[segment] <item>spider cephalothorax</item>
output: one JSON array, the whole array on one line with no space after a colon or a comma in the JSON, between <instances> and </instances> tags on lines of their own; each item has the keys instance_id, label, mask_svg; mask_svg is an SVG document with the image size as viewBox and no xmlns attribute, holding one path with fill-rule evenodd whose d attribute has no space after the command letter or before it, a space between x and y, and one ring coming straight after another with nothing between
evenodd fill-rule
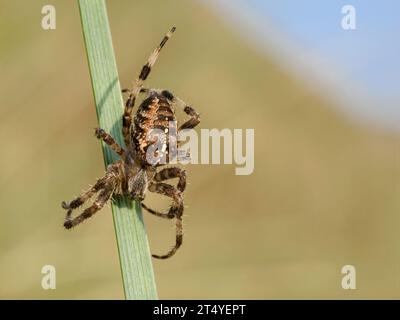
<instances>
[{"instance_id":1,"label":"spider cephalothorax","mask_svg":"<svg viewBox=\"0 0 400 320\"><path fill-rule=\"evenodd\" d=\"M96 138L103 140L109 147L119 155L120 160L108 166L105 175L97 181L91 188L69 203L63 202L62 207L67 210L64 226L69 229L79 224L100 210L115 193L129 196L133 199L141 202L142 207L154 215L168 219L176 218L176 244L166 255L153 255L153 257L163 259L170 257L175 253L182 243L182 218L184 206L182 196L186 186L186 174L183 169L176 167L170 167L157 171L165 162L149 162L147 156L147 149L156 142L149 138L149 131L156 129L168 133L169 123L176 122L175 113L175 107L180 107L191 118L178 127L178 131L193 128L200 123L199 115L194 109L175 96L169 91L144 88L143 84L150 72L162 48L175 30L174 26L164 37L160 44L152 53L131 90L124 89L123 92L128 92L129 96L126 102L122 122L123 126L122 133L126 147L124 150L110 135L98 127L95 131ZM143 202L147 190L164 195L172 199L172 204L168 212L161 212L148 208ZM76 217L72 217L72 211L82 205L97 193L97 197L93 204ZM133 109L137 96L141 93L147 94L133 118ZM161 150L169 160L168 148L169 143L167 138ZM179 179L176 187L163 181L174 178Z\"/></svg>"}]
</instances>

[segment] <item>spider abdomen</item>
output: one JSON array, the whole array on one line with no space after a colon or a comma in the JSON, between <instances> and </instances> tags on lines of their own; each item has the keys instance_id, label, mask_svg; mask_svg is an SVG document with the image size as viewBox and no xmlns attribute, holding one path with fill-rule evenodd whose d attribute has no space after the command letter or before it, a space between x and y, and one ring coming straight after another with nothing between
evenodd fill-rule
<instances>
[{"instance_id":1,"label":"spider abdomen","mask_svg":"<svg viewBox=\"0 0 400 320\"><path fill-rule=\"evenodd\" d=\"M164 139L167 135L169 130L169 123L176 120L173 108L167 98L160 94L153 93L143 101L139 107L134 119L132 131L132 142L140 162L144 165L148 165L146 154L148 147L156 142L154 139L154 135L150 135L153 129L157 129L164 133ZM168 153L169 142L167 137L163 142L162 152Z\"/></svg>"}]
</instances>

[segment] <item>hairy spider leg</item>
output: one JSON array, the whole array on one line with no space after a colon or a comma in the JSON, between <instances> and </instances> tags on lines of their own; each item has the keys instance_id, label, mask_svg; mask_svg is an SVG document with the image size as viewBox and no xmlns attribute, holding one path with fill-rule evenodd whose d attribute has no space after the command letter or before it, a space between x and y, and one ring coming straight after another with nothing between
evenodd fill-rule
<instances>
[{"instance_id":1,"label":"hairy spider leg","mask_svg":"<svg viewBox=\"0 0 400 320\"><path fill-rule=\"evenodd\" d=\"M126 152L125 151L115 140L113 137L104 130L100 128L96 128L95 131L95 136L99 139L103 140L109 147L123 159L125 159Z\"/></svg>"},{"instance_id":2,"label":"hairy spider leg","mask_svg":"<svg viewBox=\"0 0 400 320\"><path fill-rule=\"evenodd\" d=\"M149 57L146 63L143 67L138 78L135 82L127 100L125 106L123 117L123 125L122 132L126 146L129 146L131 143L131 138L130 131L132 120L132 111L135 104L136 99L142 88L144 82L147 78L152 68L156 61L161 50L165 44L172 35L176 28L172 27L170 31L166 34L158 46L154 50Z\"/></svg>"},{"instance_id":3,"label":"hairy spider leg","mask_svg":"<svg viewBox=\"0 0 400 320\"><path fill-rule=\"evenodd\" d=\"M69 204L63 201L61 205L63 209L68 210L65 218L64 227L68 229L76 225L92 215L95 212L91 212L100 204L102 205L98 209L98 210L105 204L100 202L103 200L107 201L109 197L106 199L105 195L109 192L104 193L103 190L109 190L112 185L112 193L118 184L118 177L120 171L118 167L121 165L121 161L109 166L108 167L106 173L102 178L98 179L94 185L87 191L83 193L75 199L70 202ZM91 198L94 194L99 193L99 197L92 206L84 211L85 214L83 215L84 219L81 218L77 219L71 219L72 211L78 208ZM70 222L74 220L76 222Z\"/></svg>"},{"instance_id":4,"label":"hairy spider leg","mask_svg":"<svg viewBox=\"0 0 400 320\"><path fill-rule=\"evenodd\" d=\"M91 206L87 208L79 215L72 219L69 218L65 220L64 224L64 228L69 229L81 223L85 220L89 218L97 212L102 209L105 204L110 198L112 195L114 191L115 187L112 183L109 183L105 185L104 189L100 191L98 196Z\"/></svg>"},{"instance_id":5,"label":"hairy spider leg","mask_svg":"<svg viewBox=\"0 0 400 320\"><path fill-rule=\"evenodd\" d=\"M173 198L174 201L168 213L161 213L149 208L142 203L143 208L144 208L151 213L157 216L170 219L174 217L176 218L176 240L175 245L167 254L163 255L151 255L155 258L161 259L165 259L171 257L178 249L181 245L183 240L183 228L182 224L183 206L183 200L181 195L184 191L186 187L186 171L180 168L176 167L170 167L163 169L156 174L152 180L159 182L153 186L155 187L149 188L150 192L154 188L153 192L157 192ZM168 180L174 178L179 178L178 183L176 188L168 184L160 183L162 181Z\"/></svg>"},{"instance_id":6,"label":"hairy spider leg","mask_svg":"<svg viewBox=\"0 0 400 320\"><path fill-rule=\"evenodd\" d=\"M200 122L200 115L193 107L189 105L180 98L174 95L171 91L167 90L164 90L160 93L169 100L170 100L173 105L176 105L183 110L186 114L190 116L189 120L185 121L178 129L178 133L180 130L187 129L191 129L197 126Z\"/></svg>"},{"instance_id":7,"label":"hairy spider leg","mask_svg":"<svg viewBox=\"0 0 400 320\"><path fill-rule=\"evenodd\" d=\"M183 234L182 217L184 208L183 204L183 200L181 192L175 187L171 185L164 183L159 182L157 183L150 183L148 190L151 192L155 192L172 198L173 202L169 211L167 214L169 216L176 217L176 239L174 247L165 255L158 255L152 254L153 258L164 259L171 257L175 253L182 244Z\"/></svg>"},{"instance_id":8,"label":"hairy spider leg","mask_svg":"<svg viewBox=\"0 0 400 320\"><path fill-rule=\"evenodd\" d=\"M175 178L179 178L178 185L177 183L177 188L179 192L183 193L186 187L186 171L180 168L176 167L168 167L170 168L165 168L160 171L154 176L153 180L157 182L161 182L167 180ZM170 219L174 218L176 210L175 208L171 207L167 213L162 213L148 207L143 203L141 203L141 206L150 213L159 217Z\"/></svg>"}]
</instances>

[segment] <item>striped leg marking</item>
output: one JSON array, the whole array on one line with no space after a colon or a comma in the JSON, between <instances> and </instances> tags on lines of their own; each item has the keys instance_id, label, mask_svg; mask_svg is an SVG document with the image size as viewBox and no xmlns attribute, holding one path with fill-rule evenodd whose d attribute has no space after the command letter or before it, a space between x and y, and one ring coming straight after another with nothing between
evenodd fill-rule
<instances>
[{"instance_id":1,"label":"striped leg marking","mask_svg":"<svg viewBox=\"0 0 400 320\"><path fill-rule=\"evenodd\" d=\"M183 236L182 216L184 207L183 206L183 199L180 191L176 188L171 185L164 183L152 183L148 188L150 192L156 192L172 198L173 199L173 203L169 211L166 215L170 218L176 217L176 239L174 247L170 251L164 255L157 255L153 254L152 257L160 259L166 259L174 255L181 245L182 244Z\"/></svg>"},{"instance_id":2,"label":"striped leg marking","mask_svg":"<svg viewBox=\"0 0 400 320\"><path fill-rule=\"evenodd\" d=\"M106 133L103 129L99 128L96 128L95 131L95 136L99 139L103 140L108 146L122 158L125 158L125 151L114 139L110 134Z\"/></svg>"},{"instance_id":3,"label":"striped leg marking","mask_svg":"<svg viewBox=\"0 0 400 320\"><path fill-rule=\"evenodd\" d=\"M64 223L64 227L67 229L74 227L90 217L103 208L104 204L108 201L113 193L114 189L113 185L109 184L104 187L105 188L100 191L98 196L96 200L91 206L84 210L82 214L72 219L71 218L70 216L66 219Z\"/></svg>"},{"instance_id":4,"label":"striped leg marking","mask_svg":"<svg viewBox=\"0 0 400 320\"><path fill-rule=\"evenodd\" d=\"M165 44L172 35L176 28L174 26L164 37L160 43L151 54L146 63L143 67L138 78L135 82L133 88L130 92L129 96L126 102L125 107L123 118L123 127L122 131L126 146L130 146L130 129L132 121L132 110L135 104L136 99L138 95L141 91L144 82L147 78L158 57L161 50Z\"/></svg>"}]
</instances>

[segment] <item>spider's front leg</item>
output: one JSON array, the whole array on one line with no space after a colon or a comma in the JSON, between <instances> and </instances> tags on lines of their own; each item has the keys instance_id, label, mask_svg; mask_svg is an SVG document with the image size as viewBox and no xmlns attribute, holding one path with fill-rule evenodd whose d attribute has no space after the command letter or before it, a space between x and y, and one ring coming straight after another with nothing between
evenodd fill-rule
<instances>
[{"instance_id":1,"label":"spider's front leg","mask_svg":"<svg viewBox=\"0 0 400 320\"><path fill-rule=\"evenodd\" d=\"M175 246L165 255L153 255L154 258L165 259L171 257L178 249L181 245L183 240L183 233L182 218L184 207L182 194L186 187L186 171L177 167L169 167L171 168L166 168L158 172L153 179L156 183L150 184L149 191L158 193L172 198L174 200L168 213L161 213L149 208L142 203L142 206L151 213L157 216L171 219L176 217L176 239ZM179 178L179 179L176 189L174 186L161 182L174 178Z\"/></svg>"},{"instance_id":2,"label":"spider's front leg","mask_svg":"<svg viewBox=\"0 0 400 320\"><path fill-rule=\"evenodd\" d=\"M113 185L111 184L107 184L104 189L100 191L98 196L96 200L91 206L84 210L81 214L76 217L72 219L70 215L66 217L66 219L64 223L64 228L69 229L79 224L85 220L89 218L94 214L103 208L104 204L109 200L113 193L114 189Z\"/></svg>"},{"instance_id":3,"label":"spider's front leg","mask_svg":"<svg viewBox=\"0 0 400 320\"><path fill-rule=\"evenodd\" d=\"M181 193L183 193L186 187L186 171L180 168L176 167L168 167L170 168L165 168L158 172L154 177L154 181L159 182L175 178L179 178L177 186L177 190ZM167 213L159 212L148 207L143 203L140 205L146 210L152 214L162 218L171 219L175 217L177 212L178 208L173 204ZM170 192L166 192L164 189L159 191L153 191L160 193L169 197L171 197L170 195L174 194L175 190L167 190ZM175 187L169 186L173 188ZM162 184L165 185L167 184Z\"/></svg>"},{"instance_id":4,"label":"spider's front leg","mask_svg":"<svg viewBox=\"0 0 400 320\"><path fill-rule=\"evenodd\" d=\"M183 200L181 192L173 186L168 184L158 182L160 183L150 183L148 190L151 192L155 192L172 198L173 202L171 207L169 211L166 215L170 218L171 217L176 217L176 239L174 247L165 255L157 255L153 254L152 257L160 259L165 259L170 257L175 254L175 253L182 244L183 238L183 231L182 218L184 206L183 205Z\"/></svg>"},{"instance_id":5,"label":"spider's front leg","mask_svg":"<svg viewBox=\"0 0 400 320\"><path fill-rule=\"evenodd\" d=\"M93 186L87 191L69 203L63 201L61 205L63 209L68 210L65 218L64 227L69 229L77 225L93 215L95 213L100 210L109 199L112 195L115 189L118 184L118 167L119 163L109 166L105 175L105 176L97 180L94 186ZM72 219L72 211L80 207L94 195L97 193L99 194L96 200L91 206L84 210L82 214Z\"/></svg>"},{"instance_id":6,"label":"spider's front leg","mask_svg":"<svg viewBox=\"0 0 400 320\"><path fill-rule=\"evenodd\" d=\"M167 167L169 168L165 168L160 171L154 176L154 180L158 182L160 182L171 179L175 178L179 178L177 186L177 189L182 193L183 193L186 187L186 181L187 177L186 175L186 171L178 167Z\"/></svg>"}]
</instances>

